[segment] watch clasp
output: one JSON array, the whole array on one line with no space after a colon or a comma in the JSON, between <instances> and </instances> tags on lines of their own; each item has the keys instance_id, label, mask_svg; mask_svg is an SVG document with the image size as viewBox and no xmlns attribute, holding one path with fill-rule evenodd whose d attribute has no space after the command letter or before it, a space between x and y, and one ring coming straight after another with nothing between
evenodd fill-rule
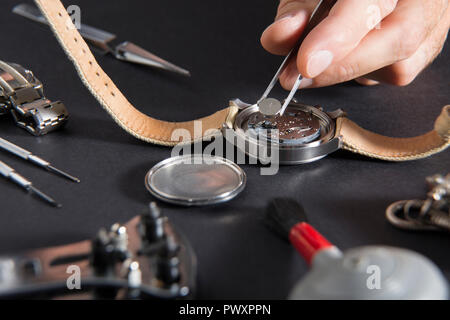
<instances>
[{"instance_id":1,"label":"watch clasp","mask_svg":"<svg viewBox=\"0 0 450 320\"><path fill-rule=\"evenodd\" d=\"M65 125L69 115L67 109L61 101L52 102L44 96L42 83L34 76L32 72L16 64L11 64L0 61L0 115L11 113L16 124L20 127L37 136L44 135L52 131Z\"/></svg>"}]
</instances>

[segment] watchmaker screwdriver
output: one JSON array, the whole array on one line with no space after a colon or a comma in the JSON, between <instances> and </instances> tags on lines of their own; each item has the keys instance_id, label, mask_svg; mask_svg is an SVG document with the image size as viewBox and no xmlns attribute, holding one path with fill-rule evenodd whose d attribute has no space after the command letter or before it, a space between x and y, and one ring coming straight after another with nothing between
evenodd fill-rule
<instances>
[{"instance_id":1,"label":"watchmaker screwdriver","mask_svg":"<svg viewBox=\"0 0 450 320\"><path fill-rule=\"evenodd\" d=\"M23 159L31 162L36 165L46 169L47 170L70 180L79 184L80 180L79 179L61 170L54 167L48 162L34 155L30 152L0 137L0 148L5 150Z\"/></svg>"},{"instance_id":2,"label":"watchmaker screwdriver","mask_svg":"<svg viewBox=\"0 0 450 320\"><path fill-rule=\"evenodd\" d=\"M279 100L272 98L268 98L268 96L278 81L279 77L286 67L296 56L296 54L304 40L311 31L322 21L328 16L329 12L338 0L321 0L318 4L313 12L306 28L296 45L289 53L284 60L269 84L262 97L258 100L257 104L260 110L264 115L273 116L277 114L283 115L287 107L290 103L299 87L303 79L303 75L298 74L297 78L293 87L283 104L283 106Z\"/></svg>"},{"instance_id":3,"label":"watchmaker screwdriver","mask_svg":"<svg viewBox=\"0 0 450 320\"><path fill-rule=\"evenodd\" d=\"M6 178L12 181L29 192L33 193L46 202L55 207L60 207L62 206L52 198L33 186L32 182L25 178L19 174L12 168L5 164L4 162L0 161L0 174Z\"/></svg>"}]
</instances>

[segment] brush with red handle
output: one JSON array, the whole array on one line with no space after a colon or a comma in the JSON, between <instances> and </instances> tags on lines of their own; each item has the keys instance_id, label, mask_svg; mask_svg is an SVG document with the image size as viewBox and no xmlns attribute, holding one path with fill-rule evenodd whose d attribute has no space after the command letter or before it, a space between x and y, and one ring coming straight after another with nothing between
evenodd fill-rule
<instances>
[{"instance_id":1,"label":"brush with red handle","mask_svg":"<svg viewBox=\"0 0 450 320\"><path fill-rule=\"evenodd\" d=\"M291 199L281 198L277 198L272 201L269 207L266 219L266 223L281 236L292 243L292 244L310 265L315 254L322 250L331 248L335 248L332 244L307 222L307 218L303 207L297 202Z\"/></svg>"}]
</instances>

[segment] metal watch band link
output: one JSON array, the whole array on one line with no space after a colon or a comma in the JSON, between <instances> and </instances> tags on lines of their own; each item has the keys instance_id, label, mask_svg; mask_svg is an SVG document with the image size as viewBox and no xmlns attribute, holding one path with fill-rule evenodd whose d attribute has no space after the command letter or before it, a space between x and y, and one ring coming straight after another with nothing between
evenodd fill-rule
<instances>
[{"instance_id":1,"label":"metal watch band link","mask_svg":"<svg viewBox=\"0 0 450 320\"><path fill-rule=\"evenodd\" d=\"M11 112L15 121L18 126L25 129L36 136L44 135L63 126L66 122L68 118L68 113L63 103L59 101L53 102L45 98L42 98L33 102L17 106L11 110Z\"/></svg>"},{"instance_id":2,"label":"metal watch band link","mask_svg":"<svg viewBox=\"0 0 450 320\"><path fill-rule=\"evenodd\" d=\"M69 114L63 103L59 101L52 102L44 96L42 83L34 77L31 71L25 69L18 65L7 63L0 61L0 115L10 113L18 126L37 136L44 135L64 125L68 118Z\"/></svg>"}]
</instances>

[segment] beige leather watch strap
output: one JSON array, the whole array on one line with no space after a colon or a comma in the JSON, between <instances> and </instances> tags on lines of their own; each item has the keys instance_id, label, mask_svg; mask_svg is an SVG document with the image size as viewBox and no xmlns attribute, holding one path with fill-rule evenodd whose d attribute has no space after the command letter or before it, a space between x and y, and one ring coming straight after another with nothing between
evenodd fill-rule
<instances>
[{"instance_id":1,"label":"beige leather watch strap","mask_svg":"<svg viewBox=\"0 0 450 320\"><path fill-rule=\"evenodd\" d=\"M442 151L449 147L450 143L450 105L443 108L442 112L437 119L433 130L423 135L410 138L393 138L384 136L365 130L347 118L339 118L337 121L337 135L342 136L344 149L370 157L391 161L401 161L414 160L427 157Z\"/></svg>"},{"instance_id":2,"label":"beige leather watch strap","mask_svg":"<svg viewBox=\"0 0 450 320\"><path fill-rule=\"evenodd\" d=\"M86 43L72 23L67 11L59 0L35 0L40 9L47 19L57 38L67 54L74 64L83 82L104 108L122 128L137 138L149 142L162 145L174 145L180 141L171 139L176 129L188 129L192 141L207 139L215 135L220 128L237 113L237 108L232 107L221 110L209 116L196 120L201 122L201 130L194 130L194 121L184 122L167 122L152 118L138 111L124 96L98 64Z\"/></svg>"},{"instance_id":3,"label":"beige leather watch strap","mask_svg":"<svg viewBox=\"0 0 450 320\"><path fill-rule=\"evenodd\" d=\"M194 130L194 121L184 122L166 122L149 117L136 109L131 104L97 63L88 46L72 23L70 18L60 0L35 0L40 9L47 19L62 46L74 64L83 82L104 108L122 128L137 138L152 143L171 146L180 141L172 139L172 135L176 129L188 129L192 141L206 139L213 136L226 122L230 128L239 109L235 105L217 112L210 116L200 119L202 126L202 130ZM450 106L446 106L436 122L434 130L422 136L411 138L392 138L379 135L363 129L347 118L337 118L336 134L342 136L343 142L343 148L369 157L393 161L401 161L412 160L426 157L446 149L450 143Z\"/></svg>"}]
</instances>

